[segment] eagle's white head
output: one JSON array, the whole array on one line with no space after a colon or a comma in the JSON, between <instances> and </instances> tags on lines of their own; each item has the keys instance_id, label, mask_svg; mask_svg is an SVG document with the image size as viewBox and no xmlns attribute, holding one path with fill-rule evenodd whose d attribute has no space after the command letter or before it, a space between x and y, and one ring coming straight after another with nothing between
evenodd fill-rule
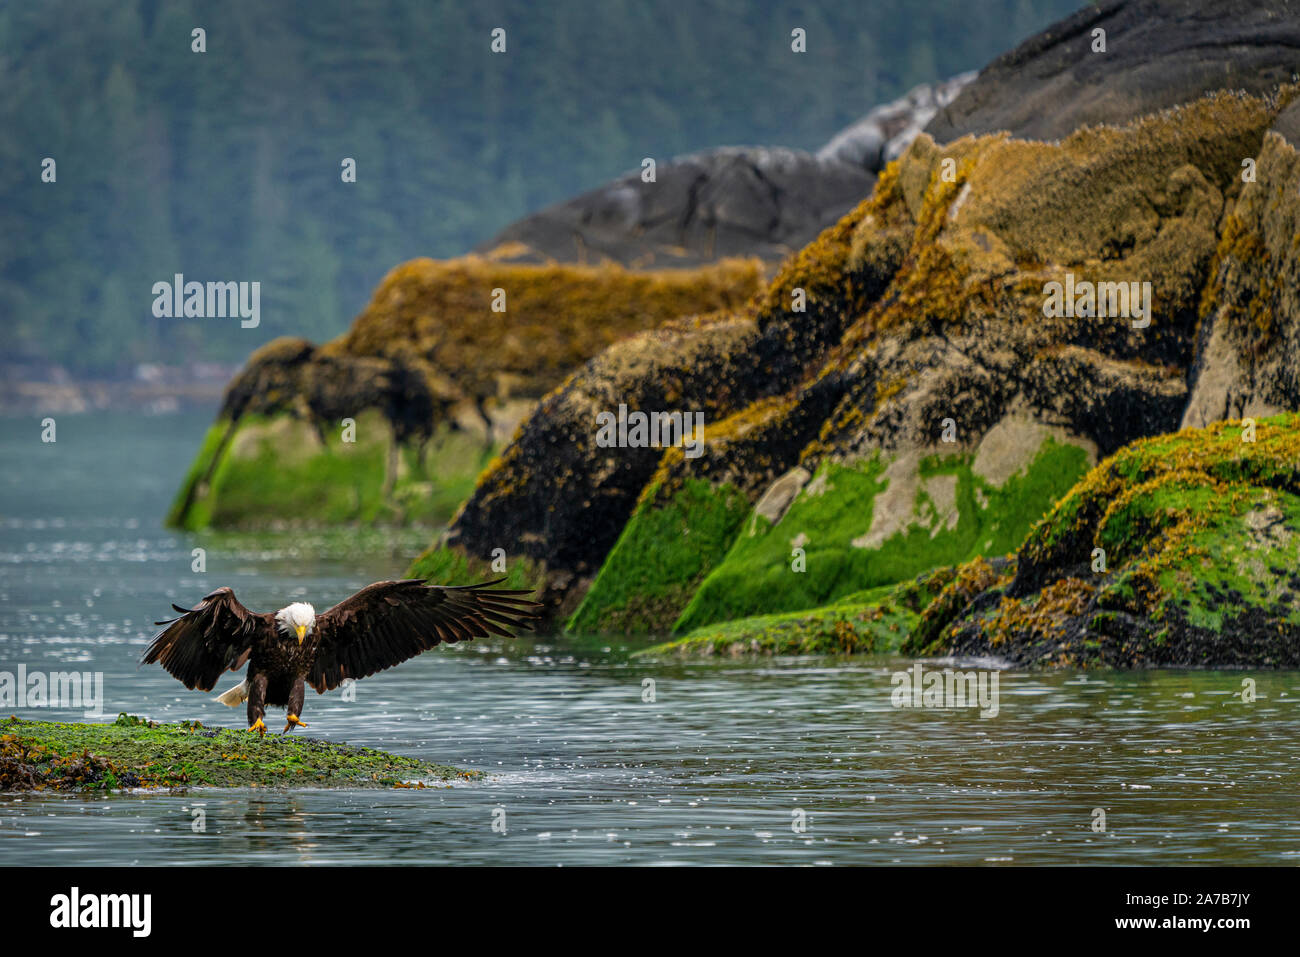
<instances>
[{"instance_id":1,"label":"eagle's white head","mask_svg":"<svg viewBox=\"0 0 1300 957\"><path fill-rule=\"evenodd\" d=\"M306 636L314 629L315 621L315 614L313 606L309 603L295 602L278 611L275 617L278 627L288 636L296 636L300 645Z\"/></svg>"}]
</instances>

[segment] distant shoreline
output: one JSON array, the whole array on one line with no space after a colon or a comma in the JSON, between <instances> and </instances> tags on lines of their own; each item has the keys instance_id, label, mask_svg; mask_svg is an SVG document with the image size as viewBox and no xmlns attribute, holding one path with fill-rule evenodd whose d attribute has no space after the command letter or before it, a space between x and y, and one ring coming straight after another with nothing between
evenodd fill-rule
<instances>
[{"instance_id":1,"label":"distant shoreline","mask_svg":"<svg viewBox=\"0 0 1300 957\"><path fill-rule=\"evenodd\" d=\"M170 414L195 410L214 410L219 405L226 386L239 369L235 364L197 362L183 365L141 364L123 376L83 376L53 364L8 364L0 367L0 418L50 414L74 414L102 411L126 411L152 415Z\"/></svg>"}]
</instances>

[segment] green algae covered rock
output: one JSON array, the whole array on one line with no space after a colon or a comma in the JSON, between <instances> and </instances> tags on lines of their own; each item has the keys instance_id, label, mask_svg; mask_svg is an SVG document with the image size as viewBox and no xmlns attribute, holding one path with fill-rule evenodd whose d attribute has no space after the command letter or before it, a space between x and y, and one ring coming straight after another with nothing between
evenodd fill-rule
<instances>
[{"instance_id":1,"label":"green algae covered rock","mask_svg":"<svg viewBox=\"0 0 1300 957\"><path fill-rule=\"evenodd\" d=\"M1014 574L985 575L956 600L937 600L926 622L901 647L906 654L992 654L1024 665L1137 667L1141 666L1298 667L1300 659L1300 416L1290 413L1255 422L1225 422L1135 442L1093 469L1030 533L1018 551ZM966 569L967 583L978 569Z\"/></svg>"},{"instance_id":2,"label":"green algae covered rock","mask_svg":"<svg viewBox=\"0 0 1300 957\"><path fill-rule=\"evenodd\" d=\"M475 584L487 580L500 580L503 588L536 591L544 587L547 578L545 567L536 564L523 555L506 553L504 548L497 554L481 558L466 555L462 550L451 548L440 542L428 548L415 559L408 572L408 577L430 580L440 584L455 585Z\"/></svg>"},{"instance_id":3,"label":"green algae covered rock","mask_svg":"<svg viewBox=\"0 0 1300 957\"><path fill-rule=\"evenodd\" d=\"M734 488L713 486L698 480L688 480L682 488L660 501L658 486L651 485L568 624L569 630L586 633L606 633L650 631L670 625L689 601L696 587L725 551L749 508L748 500Z\"/></svg>"},{"instance_id":4,"label":"green algae covered rock","mask_svg":"<svg viewBox=\"0 0 1300 957\"><path fill-rule=\"evenodd\" d=\"M417 787L479 777L480 772L461 770L375 750L296 735L268 735L262 738L243 730L207 729L196 721L168 725L123 714L113 724L83 724L20 720L15 717L0 721L0 790L105 791L137 788L225 787L346 788Z\"/></svg>"},{"instance_id":5,"label":"green algae covered rock","mask_svg":"<svg viewBox=\"0 0 1300 957\"><path fill-rule=\"evenodd\" d=\"M1226 422L1133 442L1092 470L1030 531L1010 561L979 557L901 585L850 595L823 607L706 625L644 653L690 655L878 653L917 656L995 657L1021 667L1300 667L1300 415L1290 413L1255 422Z\"/></svg>"},{"instance_id":6,"label":"green algae covered rock","mask_svg":"<svg viewBox=\"0 0 1300 957\"><path fill-rule=\"evenodd\" d=\"M320 347L298 338L279 338L255 352L227 389L223 405L168 513L168 524L184 528L252 528L288 523L327 525L349 522L443 524L471 491L488 454L510 435L539 397L559 383L572 368L630 334L657 328L676 317L742 307L761 287L763 267L756 259L727 259L690 269L630 270L614 265L525 265L472 256L446 261L417 259L392 269L346 334Z\"/></svg>"},{"instance_id":7,"label":"green algae covered rock","mask_svg":"<svg viewBox=\"0 0 1300 957\"><path fill-rule=\"evenodd\" d=\"M695 629L681 638L640 651L637 656L696 656L897 654L901 643L911 635L922 614L953 578L953 568L944 568L919 576L916 580L856 593L817 609L743 618Z\"/></svg>"},{"instance_id":8,"label":"green algae covered rock","mask_svg":"<svg viewBox=\"0 0 1300 957\"><path fill-rule=\"evenodd\" d=\"M421 443L398 441L381 411L371 408L350 417L350 424L327 430L314 428L310 421L285 412L269 416L249 413L236 422L224 417L211 427L167 519L170 526L185 528L254 529L289 526L322 527L352 523L377 523L434 526L444 523L473 488L483 457L482 443L465 432L441 429Z\"/></svg>"},{"instance_id":9,"label":"green algae covered rock","mask_svg":"<svg viewBox=\"0 0 1300 957\"><path fill-rule=\"evenodd\" d=\"M642 361L623 342L581 368L535 410L453 523L445 545L479 557L504 537L545 571L551 608L577 632L673 632L684 637L675 650L888 648L914 654L992 651L983 617L1003 598L1021 600L1027 628L1049 644L1060 622L1105 601L1097 626L1151 639L1098 659L1113 664L1275 662L1275 648L1231 613L1241 647L1230 652L1217 631L1210 646L1188 649L1224 622L1192 602L1177 650L1157 649L1172 632L1140 624L1179 616L1171 607L1119 607L1128 579L1113 591L1069 575L1029 587L1039 565L1021 543L1097 461L1184 426L1300 408L1300 320L1294 292L1300 277L1300 164L1294 147L1300 120L1286 27L1248 49L1210 52L1158 37L1115 72L1100 58L1075 72L1085 28L1106 24L1122 47L1144 37L1143 9L1171 20L1173 34L1237 35L1258 12L1235 2L1214 3L1201 18L1168 4L1119 2L1075 17L1064 34L1048 31L987 72L970 89L994 89L1015 62L1051 61L1055 83L1096 85L1106 96L1072 103L1050 130L979 120L975 113L1054 118L1021 97L968 94L880 174L874 194L788 261L749 307L709 321L735 334L713 341L680 327L639 344ZM686 455L681 448L596 450L594 414L618 401L639 409L695 408L708 419L703 454ZM878 604L894 585L937 567L953 567L953 580L933 601L898 616ZM1091 663L1088 643L1048 661ZM1218 68L1231 58L1262 66L1235 73ZM1162 74L1173 80L1161 93L1145 85ZM869 624L878 619L892 624L883 638ZM1037 662L1036 651L1007 657Z\"/></svg>"},{"instance_id":10,"label":"green algae covered rock","mask_svg":"<svg viewBox=\"0 0 1300 957\"><path fill-rule=\"evenodd\" d=\"M1088 467L1087 450L1046 436L1037 444L1025 443L1032 460L1011 476L989 475L979 455L932 456L918 460L895 456L886 467L877 458L849 466L827 462L773 522L755 510L726 556L702 582L674 627L680 632L758 611L789 611L821 605L855 591L902 581L937 567L957 564L979 555L1002 555L1014 549L1048 506L1069 489Z\"/></svg>"}]
</instances>

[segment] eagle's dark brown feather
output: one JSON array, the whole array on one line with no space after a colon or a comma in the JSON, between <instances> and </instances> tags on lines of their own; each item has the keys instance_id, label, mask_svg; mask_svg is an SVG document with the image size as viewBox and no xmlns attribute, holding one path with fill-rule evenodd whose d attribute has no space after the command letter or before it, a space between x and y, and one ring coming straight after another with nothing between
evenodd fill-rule
<instances>
[{"instance_id":1,"label":"eagle's dark brown feather","mask_svg":"<svg viewBox=\"0 0 1300 957\"><path fill-rule=\"evenodd\" d=\"M222 587L205 596L193 610L172 605L181 616L154 623L168 626L154 638L141 660L146 664L156 662L190 689L211 690L223 672L243 668L255 643L261 638L274 635L274 614L256 614L240 604L229 587Z\"/></svg>"},{"instance_id":2,"label":"eagle's dark brown feather","mask_svg":"<svg viewBox=\"0 0 1300 957\"><path fill-rule=\"evenodd\" d=\"M266 705L287 707L286 733L301 722L306 683L322 694L346 680L363 678L402 662L438 644L497 634L507 636L537 614L538 604L523 597L527 591L491 589L501 580L466 586L433 586L416 579L374 583L310 621L310 625L299 617L278 621L277 614L255 614L240 604L228 586L215 590L190 610L173 604L180 617L156 624L167 626L147 648L141 663L158 663L189 687L210 690L223 672L249 665L244 681L217 700L232 704L247 701L249 728L263 734Z\"/></svg>"},{"instance_id":3,"label":"eagle's dark brown feather","mask_svg":"<svg viewBox=\"0 0 1300 957\"><path fill-rule=\"evenodd\" d=\"M402 662L434 646L493 634L512 637L511 628L528 627L525 620L536 617L538 604L523 597L528 590L491 589L503 579L465 586L436 586L414 579L380 582L367 587L315 618L316 651L307 680L319 694L334 688L347 679L360 679Z\"/></svg>"}]
</instances>

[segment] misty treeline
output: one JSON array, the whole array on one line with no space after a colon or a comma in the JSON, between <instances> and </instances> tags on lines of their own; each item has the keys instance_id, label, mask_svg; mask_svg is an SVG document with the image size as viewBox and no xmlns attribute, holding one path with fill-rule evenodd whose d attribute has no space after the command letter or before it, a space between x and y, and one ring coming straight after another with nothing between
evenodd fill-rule
<instances>
[{"instance_id":1,"label":"misty treeline","mask_svg":"<svg viewBox=\"0 0 1300 957\"><path fill-rule=\"evenodd\" d=\"M0 5L0 303L10 357L61 362L78 371L121 372L142 361L202 358L236 361L273 335L296 334L322 341L345 329L387 269L416 255L447 257L466 252L514 219L639 166L640 162L725 144L771 144L814 149L867 110L915 85L979 66L1075 7L1073 0L994 0L956 5L947 0L824 0L704 0L700 2L476 0L223 0L48 0ZM263 321L254 331L230 319L155 319L150 288L178 273L200 281L260 281ZM507 53L490 53L490 33L505 27ZM806 30L808 53L791 52L793 28ZM341 181L343 159L356 162L356 183ZM205 31L206 53L192 52L194 28ZM54 159L55 183L41 182L45 158Z\"/></svg>"}]
</instances>

